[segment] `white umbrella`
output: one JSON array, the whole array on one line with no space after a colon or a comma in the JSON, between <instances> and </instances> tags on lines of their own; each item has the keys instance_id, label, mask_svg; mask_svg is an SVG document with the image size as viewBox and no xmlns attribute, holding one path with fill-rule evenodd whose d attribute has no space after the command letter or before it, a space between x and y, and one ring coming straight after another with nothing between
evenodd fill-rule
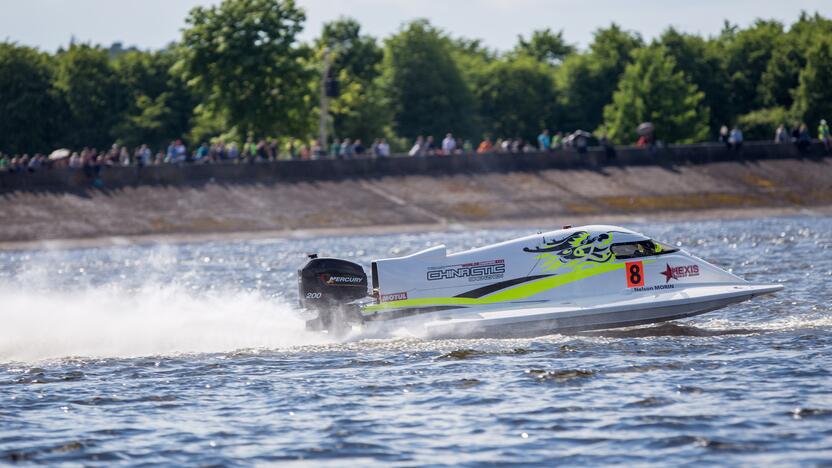
<instances>
[{"instance_id":1,"label":"white umbrella","mask_svg":"<svg viewBox=\"0 0 832 468\"><path fill-rule=\"evenodd\" d=\"M57 149L52 152L49 156L48 159L53 161L58 160L64 159L70 156L71 152L69 149L63 148L61 149Z\"/></svg>"},{"instance_id":2,"label":"white umbrella","mask_svg":"<svg viewBox=\"0 0 832 468\"><path fill-rule=\"evenodd\" d=\"M652 133L654 129L654 125L650 122L643 122L645 123L640 124L638 128L637 129L637 133L640 135L648 135Z\"/></svg>"}]
</instances>

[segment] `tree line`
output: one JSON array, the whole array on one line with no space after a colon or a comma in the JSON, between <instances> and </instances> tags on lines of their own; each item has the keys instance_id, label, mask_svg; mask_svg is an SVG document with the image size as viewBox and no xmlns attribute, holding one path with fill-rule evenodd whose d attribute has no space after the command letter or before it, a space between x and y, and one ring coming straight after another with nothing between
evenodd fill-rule
<instances>
[{"instance_id":1,"label":"tree line","mask_svg":"<svg viewBox=\"0 0 832 468\"><path fill-rule=\"evenodd\" d=\"M496 52L479 41L457 37L423 19L409 22L383 41L363 33L359 22L346 17L326 24L315 41L299 41L306 20L304 12L293 0L225 0L217 5L192 9L180 40L161 50L148 51L74 43L51 54L11 42L0 42L0 152L45 152L58 147L106 147L111 144L164 146L173 138L184 138L193 144L215 138L240 142L249 136L309 140L317 134L319 97L325 55L332 61L330 78L338 81L339 95L330 101L330 134L342 138L386 138L399 150L419 135L454 134L474 141L485 135L532 140L544 128L569 131L581 129L603 134L616 144L634 143L637 125L648 120L655 125L657 138L674 144L713 140L722 125L740 125L748 139L770 139L779 124L816 126L822 117L832 118L832 21L820 15L804 13L790 27L773 20L759 19L745 29L727 22L718 36L704 37L669 28L652 42L615 24L597 30L585 51L568 42L561 32L545 29L521 36L513 50Z\"/></svg>"}]
</instances>

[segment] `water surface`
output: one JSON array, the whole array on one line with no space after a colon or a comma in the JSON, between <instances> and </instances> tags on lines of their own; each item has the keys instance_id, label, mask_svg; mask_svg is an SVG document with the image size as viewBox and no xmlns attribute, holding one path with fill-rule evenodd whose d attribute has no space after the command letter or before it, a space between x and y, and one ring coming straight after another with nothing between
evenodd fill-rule
<instances>
[{"instance_id":1,"label":"water surface","mask_svg":"<svg viewBox=\"0 0 832 468\"><path fill-rule=\"evenodd\" d=\"M665 242L682 244L693 253L752 281L784 283L785 292L691 319L648 327L516 340L460 340L422 341L407 337L339 343L303 330L303 319L292 309L297 295L295 273L308 251L357 259L366 265L373 258L404 254L443 242L453 251L529 234L524 231L491 230L422 234L106 248L0 254L0 462L96 465L166 463L245 465L300 460L316 465L353 463L391 465L514 463L607 464L827 464L832 462L832 320L829 286L832 281L832 218L798 217L756 220L628 225Z\"/></svg>"}]
</instances>

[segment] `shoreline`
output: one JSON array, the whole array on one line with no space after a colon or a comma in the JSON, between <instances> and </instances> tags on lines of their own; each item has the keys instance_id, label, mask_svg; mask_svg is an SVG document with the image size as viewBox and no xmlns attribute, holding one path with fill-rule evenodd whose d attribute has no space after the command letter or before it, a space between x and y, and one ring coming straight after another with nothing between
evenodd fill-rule
<instances>
[{"instance_id":1,"label":"shoreline","mask_svg":"<svg viewBox=\"0 0 832 468\"><path fill-rule=\"evenodd\" d=\"M387 235L405 233L459 231L463 230L525 228L557 229L564 225L581 225L585 224L669 222L678 221L751 219L765 217L832 216L832 204L808 207L723 208L690 210L665 211L649 214L642 213L565 215L554 217L464 222L422 223L289 229L221 232L212 231L91 237L85 238L64 238L18 241L0 241L0 251L61 250L92 248L218 242L240 242L275 239L306 239L319 237Z\"/></svg>"}]
</instances>

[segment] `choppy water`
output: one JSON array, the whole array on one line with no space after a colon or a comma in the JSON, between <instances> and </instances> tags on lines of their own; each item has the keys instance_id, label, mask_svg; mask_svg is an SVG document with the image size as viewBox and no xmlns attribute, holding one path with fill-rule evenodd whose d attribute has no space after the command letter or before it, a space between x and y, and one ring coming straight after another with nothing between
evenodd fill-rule
<instances>
[{"instance_id":1,"label":"choppy water","mask_svg":"<svg viewBox=\"0 0 832 468\"><path fill-rule=\"evenodd\" d=\"M787 289L782 293L692 319L657 326L573 336L556 335L534 339L421 341L405 338L336 344L303 330L303 321L291 308L296 299L295 270L309 251L361 259L402 254L444 241L453 251L529 233L525 231L488 231L303 240L0 253L0 463L141 464L248 464L303 460L315 465L352 463L391 465L514 463L521 464L830 464L832 451L832 218L803 217L744 221L630 225L661 240L682 243L693 252L750 280L783 282Z\"/></svg>"}]
</instances>

